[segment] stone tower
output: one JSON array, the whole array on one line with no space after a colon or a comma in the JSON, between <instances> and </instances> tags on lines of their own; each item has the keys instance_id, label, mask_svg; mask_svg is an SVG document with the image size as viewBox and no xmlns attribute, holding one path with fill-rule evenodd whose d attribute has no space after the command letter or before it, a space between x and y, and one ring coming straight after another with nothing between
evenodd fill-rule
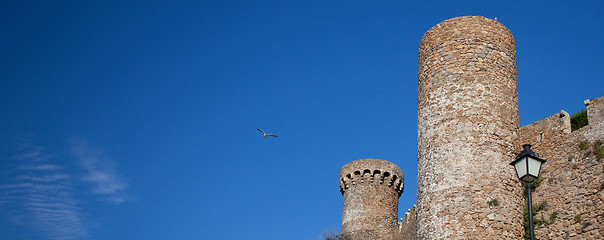
<instances>
[{"instance_id":1,"label":"stone tower","mask_svg":"<svg viewBox=\"0 0 604 240\"><path fill-rule=\"evenodd\" d=\"M464 16L443 21L426 32L421 41L419 48L418 89L418 146L417 239L522 239L522 190L512 168L508 164L519 150L513 148L519 125L518 115L517 80L514 37L507 28L495 20L477 16ZM499 205L493 204L496 198Z\"/></svg>"},{"instance_id":2,"label":"stone tower","mask_svg":"<svg viewBox=\"0 0 604 240\"><path fill-rule=\"evenodd\" d=\"M397 225L398 205L399 198L403 191L404 182L402 169L389 161L370 159L361 159L349 163L342 167L340 174L340 190L343 196L342 234L349 237L354 240L383 239L395 239L398 229Z\"/></svg>"}]
</instances>

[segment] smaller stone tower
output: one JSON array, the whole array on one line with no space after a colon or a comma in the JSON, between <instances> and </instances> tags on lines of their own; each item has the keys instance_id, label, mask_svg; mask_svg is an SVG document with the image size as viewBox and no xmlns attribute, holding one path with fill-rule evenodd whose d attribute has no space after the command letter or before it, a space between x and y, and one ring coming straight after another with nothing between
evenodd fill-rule
<instances>
[{"instance_id":1,"label":"smaller stone tower","mask_svg":"<svg viewBox=\"0 0 604 240\"><path fill-rule=\"evenodd\" d=\"M398 200L403 191L404 181L404 176L402 170L394 164L388 161L372 159L361 159L349 163L342 167L340 174L340 190L344 197L343 205L342 226L342 234L349 237L354 240L359 239L394 239L397 233Z\"/></svg>"}]
</instances>

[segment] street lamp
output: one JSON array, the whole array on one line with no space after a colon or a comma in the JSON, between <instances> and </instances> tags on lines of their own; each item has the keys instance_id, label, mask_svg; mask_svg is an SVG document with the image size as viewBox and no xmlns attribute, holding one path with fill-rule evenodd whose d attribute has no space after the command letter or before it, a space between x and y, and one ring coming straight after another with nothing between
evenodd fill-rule
<instances>
[{"instance_id":1,"label":"street lamp","mask_svg":"<svg viewBox=\"0 0 604 240\"><path fill-rule=\"evenodd\" d=\"M518 178L525 183L526 187L528 207L529 225L530 239L534 240L533 221L532 204L531 187L531 183L538 178L541 168L542 164L546 162L546 161L540 158L538 154L534 152L530 149L531 145L529 144L525 144L522 151L515 159L515 160L509 164L513 165L516 171Z\"/></svg>"}]
</instances>

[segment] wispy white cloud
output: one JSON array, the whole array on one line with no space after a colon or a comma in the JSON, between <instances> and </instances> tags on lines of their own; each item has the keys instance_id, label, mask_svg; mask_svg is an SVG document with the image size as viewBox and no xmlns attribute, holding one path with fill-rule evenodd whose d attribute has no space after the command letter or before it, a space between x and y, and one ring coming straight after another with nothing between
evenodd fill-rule
<instances>
[{"instance_id":1,"label":"wispy white cloud","mask_svg":"<svg viewBox=\"0 0 604 240\"><path fill-rule=\"evenodd\" d=\"M44 153L43 154L44 148L42 147L33 145L26 142L23 142L19 144L18 149L20 152L12 156L13 159L21 160L25 160L29 162L36 163L47 160L48 159L55 156L54 154Z\"/></svg>"},{"instance_id":2,"label":"wispy white cloud","mask_svg":"<svg viewBox=\"0 0 604 240\"><path fill-rule=\"evenodd\" d=\"M0 217L4 217L11 223L30 231L23 233L23 238L29 239L71 240L88 238L89 234L88 230L93 223L86 218L85 204L79 201L85 199L82 194L88 192L104 201L114 204L122 203L134 199L128 192L128 185L125 179L119 172L116 162L107 157L103 149L93 146L83 139L71 141L70 153L76 160L76 165L70 165L68 161L61 161L61 155L49 154L45 148L31 144L27 141L19 145L17 153L6 159L1 159L0 178Z\"/></svg>"},{"instance_id":3,"label":"wispy white cloud","mask_svg":"<svg viewBox=\"0 0 604 240\"><path fill-rule=\"evenodd\" d=\"M90 145L85 139L80 139L72 141L71 152L73 156L75 156L78 163L85 171L85 176L81 179L93 185L93 193L103 197L101 199L117 204L133 199L128 193L128 185L126 180L118 171L116 164L113 160L106 156L104 150L98 147Z\"/></svg>"},{"instance_id":4,"label":"wispy white cloud","mask_svg":"<svg viewBox=\"0 0 604 240\"><path fill-rule=\"evenodd\" d=\"M19 180L23 180L37 182L55 182L60 180L69 179L70 175L69 174L59 173L53 173L49 174L41 174L43 175L35 174L31 174L23 175L16 178Z\"/></svg>"},{"instance_id":5,"label":"wispy white cloud","mask_svg":"<svg viewBox=\"0 0 604 240\"><path fill-rule=\"evenodd\" d=\"M46 171L51 171L64 169L62 167L58 165L48 164L40 164L38 165L23 165L19 166L19 169L23 170L27 170Z\"/></svg>"},{"instance_id":6,"label":"wispy white cloud","mask_svg":"<svg viewBox=\"0 0 604 240\"><path fill-rule=\"evenodd\" d=\"M2 214L6 216L10 222L29 229L36 234L38 238L43 238L55 240L69 240L86 238L88 234L82 212L75 197L73 197L74 191L71 175L65 172L64 167L49 163L55 155L45 153L43 148L25 144L20 147L20 152L9 159L13 164L7 164L14 169L8 169L6 179L0 186L0 207Z\"/></svg>"}]
</instances>

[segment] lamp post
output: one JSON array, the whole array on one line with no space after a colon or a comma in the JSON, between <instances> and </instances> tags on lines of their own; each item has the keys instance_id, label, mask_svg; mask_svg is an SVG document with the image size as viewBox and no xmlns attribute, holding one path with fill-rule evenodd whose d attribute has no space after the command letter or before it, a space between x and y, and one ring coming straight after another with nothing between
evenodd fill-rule
<instances>
[{"instance_id":1,"label":"lamp post","mask_svg":"<svg viewBox=\"0 0 604 240\"><path fill-rule=\"evenodd\" d=\"M528 207L529 224L530 240L534 240L532 204L531 187L531 183L538 178L541 168L542 164L546 162L546 161L540 158L538 154L534 152L530 149L531 145L529 144L525 144L521 153L509 165L513 165L516 171L518 178L525 183L526 187Z\"/></svg>"}]
</instances>

